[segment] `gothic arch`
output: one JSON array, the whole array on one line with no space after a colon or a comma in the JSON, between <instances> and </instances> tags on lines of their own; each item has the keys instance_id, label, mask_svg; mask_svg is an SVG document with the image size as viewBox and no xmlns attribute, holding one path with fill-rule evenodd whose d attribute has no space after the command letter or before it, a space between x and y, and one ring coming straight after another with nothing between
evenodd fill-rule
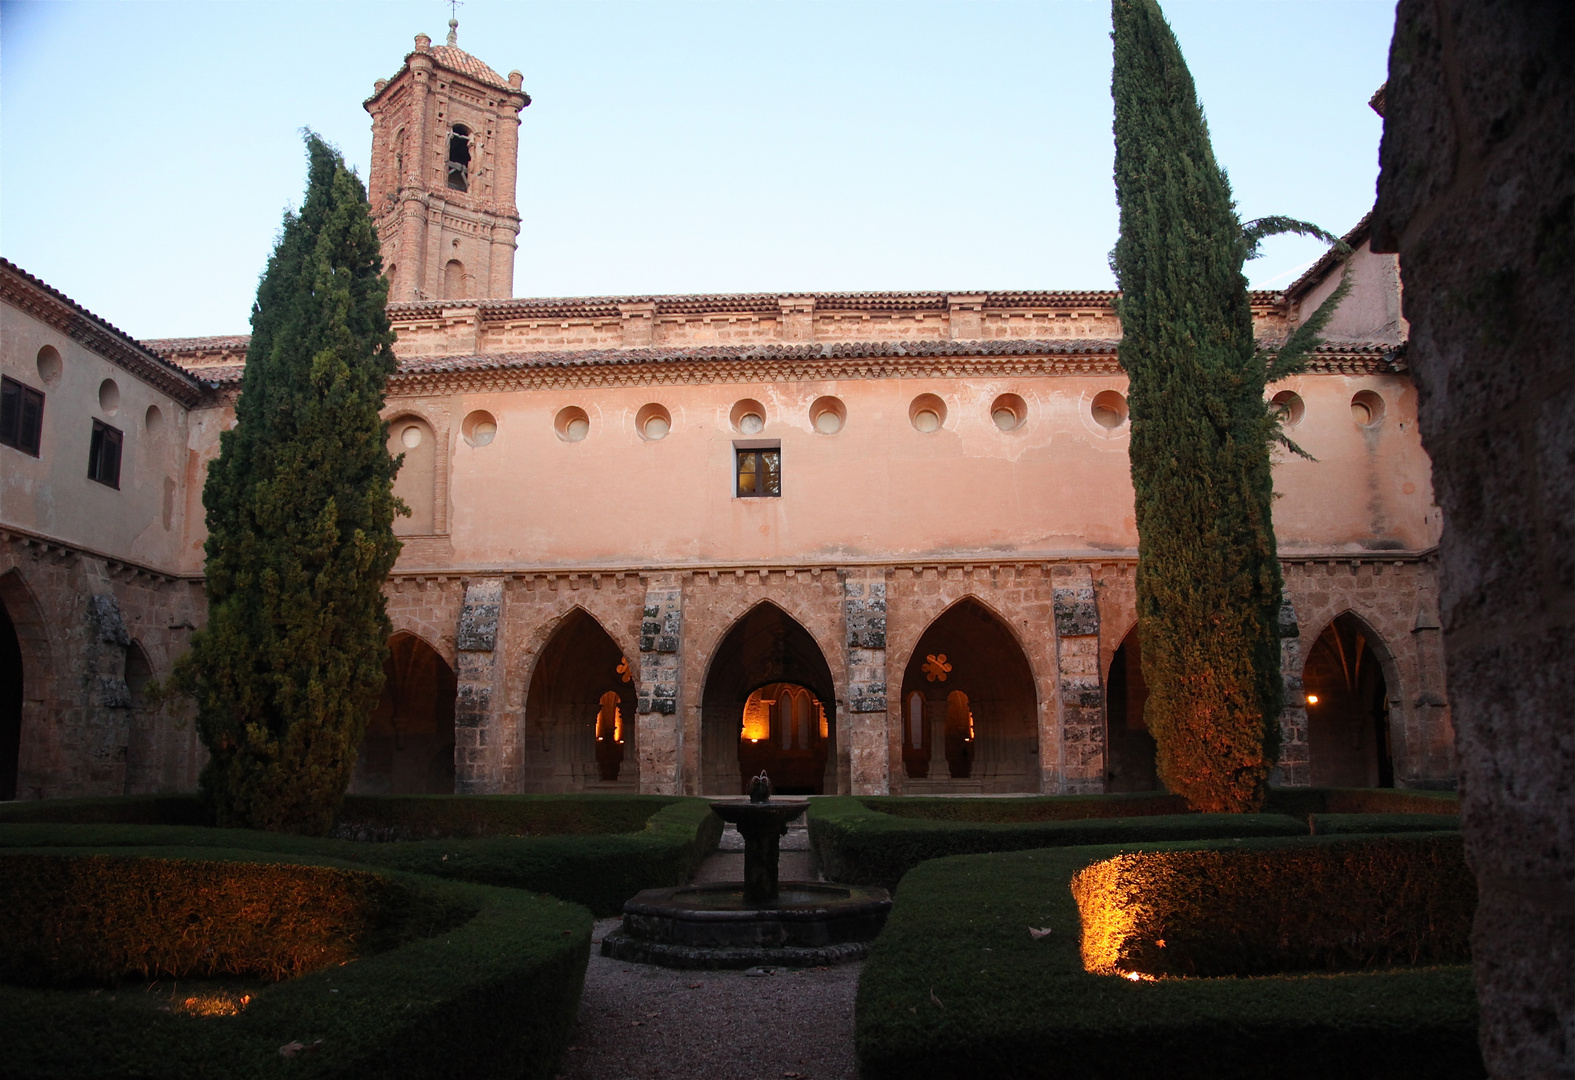
<instances>
[{"instance_id":1,"label":"gothic arch","mask_svg":"<svg viewBox=\"0 0 1575 1080\"><path fill-rule=\"evenodd\" d=\"M1304 654L1301 675L1306 702L1310 782L1313 786L1394 787L1395 765L1403 756L1403 689L1392 649L1367 619L1347 607L1326 622Z\"/></svg>"},{"instance_id":2,"label":"gothic arch","mask_svg":"<svg viewBox=\"0 0 1575 1080\"><path fill-rule=\"evenodd\" d=\"M760 768L766 770L779 790L809 795L835 790L837 767L836 738L837 683L821 644L805 625L774 600L760 599L722 629L705 658L700 703L700 791L712 794L740 794L747 775ZM796 736L790 713L784 713L783 727L770 719L766 737L751 739L745 727L745 710L766 703L774 711L779 701L798 702L800 691L809 692L815 722L805 738ZM776 735L789 732L786 743Z\"/></svg>"},{"instance_id":3,"label":"gothic arch","mask_svg":"<svg viewBox=\"0 0 1575 1080\"><path fill-rule=\"evenodd\" d=\"M385 685L359 748L350 791L366 794L452 794L454 790L454 716L458 685L453 667L425 638L406 630L397 630L389 639L390 655L385 662Z\"/></svg>"},{"instance_id":4,"label":"gothic arch","mask_svg":"<svg viewBox=\"0 0 1575 1080\"><path fill-rule=\"evenodd\" d=\"M998 610L969 594L946 607L919 635L905 665L901 688L901 755L907 793L1006 793L1039 790L1038 737L1039 696L1032 665L1022 641Z\"/></svg>"},{"instance_id":5,"label":"gothic arch","mask_svg":"<svg viewBox=\"0 0 1575 1080\"><path fill-rule=\"evenodd\" d=\"M536 649L524 697L521 761L522 788L528 792L574 792L588 790L638 790L639 780L635 722L638 667L603 624L587 608L574 603L561 616L537 630L544 640ZM609 693L616 695L616 703L606 700Z\"/></svg>"},{"instance_id":6,"label":"gothic arch","mask_svg":"<svg viewBox=\"0 0 1575 1080\"><path fill-rule=\"evenodd\" d=\"M1134 619L1131 625L1121 637L1105 672L1106 738L1105 791L1110 792L1126 792L1160 790L1164 787L1157 775L1155 742L1148 730L1143 711L1147 693L1141 666L1141 642L1137 623Z\"/></svg>"},{"instance_id":7,"label":"gothic arch","mask_svg":"<svg viewBox=\"0 0 1575 1080\"><path fill-rule=\"evenodd\" d=\"M5 684L4 699L0 703L0 800L30 795L30 778L55 751L44 716L54 688L53 650L49 641L48 624L32 592L17 568L0 574L0 617L10 629L10 640L0 644L0 648L11 646L4 675L17 677L0 679Z\"/></svg>"}]
</instances>

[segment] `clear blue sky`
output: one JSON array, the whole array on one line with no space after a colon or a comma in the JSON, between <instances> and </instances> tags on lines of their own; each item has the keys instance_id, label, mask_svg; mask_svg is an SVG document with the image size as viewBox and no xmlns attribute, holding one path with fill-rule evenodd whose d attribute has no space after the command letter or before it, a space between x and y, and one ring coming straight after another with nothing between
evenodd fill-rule
<instances>
[{"instance_id":1,"label":"clear blue sky","mask_svg":"<svg viewBox=\"0 0 1575 1080\"><path fill-rule=\"evenodd\" d=\"M1117 219L1111 179L1108 2L520 3L468 0L460 8L460 45L503 74L518 67L535 102L522 113L517 296L753 291L1108 288ZM304 182L303 126L335 142L364 178L370 149L369 118L361 106L375 79L394 74L418 31L442 42L449 8L441 2L92 2L0 3L0 253L139 338L245 332L253 291L285 209L299 199ZM1344 232L1372 206L1380 123L1365 102L1385 77L1393 2L1171 0L1164 5L1193 72L1243 217L1285 212ZM1285 285L1322 250L1315 242L1283 240L1248 269L1255 286Z\"/></svg>"}]
</instances>

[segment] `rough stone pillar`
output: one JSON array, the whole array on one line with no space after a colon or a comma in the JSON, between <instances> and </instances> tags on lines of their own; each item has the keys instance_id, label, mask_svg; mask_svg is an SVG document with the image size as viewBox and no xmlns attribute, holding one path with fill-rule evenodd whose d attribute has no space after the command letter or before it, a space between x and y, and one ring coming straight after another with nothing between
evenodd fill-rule
<instances>
[{"instance_id":1,"label":"rough stone pillar","mask_svg":"<svg viewBox=\"0 0 1575 1080\"><path fill-rule=\"evenodd\" d=\"M677 574L659 574L648 577L639 643L640 661L636 722L636 735L642 793L671 795L681 793L682 728L679 710L682 681L682 658L683 590Z\"/></svg>"},{"instance_id":2,"label":"rough stone pillar","mask_svg":"<svg viewBox=\"0 0 1575 1080\"><path fill-rule=\"evenodd\" d=\"M1445 525L1440 542L1441 612L1462 793L1462 828L1480 892L1472 943L1485 1063L1495 1078L1575 1077L1575 709L1575 336L1575 9L1566 0L1400 0L1391 54L1372 250L1399 253L1423 442L1433 462L1435 489Z\"/></svg>"},{"instance_id":3,"label":"rough stone pillar","mask_svg":"<svg viewBox=\"0 0 1575 1080\"><path fill-rule=\"evenodd\" d=\"M1452 728L1446 686L1442 626L1431 603L1425 600L1420 603L1413 623L1412 636L1416 660L1417 694L1406 714L1406 729L1403 733L1405 752L1404 761L1397 761L1397 786L1428 788L1448 787L1459 772L1451 740L1446 739Z\"/></svg>"},{"instance_id":4,"label":"rough stone pillar","mask_svg":"<svg viewBox=\"0 0 1575 1080\"><path fill-rule=\"evenodd\" d=\"M1284 702L1280 718L1281 743L1277 762L1268 782L1274 786L1310 786L1310 758L1308 742L1308 721L1302 673L1303 663L1300 650L1299 625L1292 601L1286 595L1282 600L1278 621L1281 659L1280 666L1284 691Z\"/></svg>"},{"instance_id":5,"label":"rough stone pillar","mask_svg":"<svg viewBox=\"0 0 1575 1080\"><path fill-rule=\"evenodd\" d=\"M839 712L838 752L847 756L850 794L877 795L889 793L891 756L889 733L891 723L900 724L901 700L889 696L886 673L887 588L882 571L869 574L847 576L843 582L846 637L847 697Z\"/></svg>"},{"instance_id":6,"label":"rough stone pillar","mask_svg":"<svg viewBox=\"0 0 1575 1080\"><path fill-rule=\"evenodd\" d=\"M504 752L501 716L504 702L502 649L498 648L504 596L504 581L500 578L474 579L467 584L457 632L457 694L455 714L455 793L498 793L501 789Z\"/></svg>"},{"instance_id":7,"label":"rough stone pillar","mask_svg":"<svg viewBox=\"0 0 1575 1080\"><path fill-rule=\"evenodd\" d=\"M1055 747L1046 747L1041 733L1041 790L1048 794L1103 792L1105 780L1105 739L1099 644L1099 616L1091 573L1087 566L1056 568L1052 592L1057 651L1060 738L1058 756Z\"/></svg>"},{"instance_id":8,"label":"rough stone pillar","mask_svg":"<svg viewBox=\"0 0 1575 1080\"><path fill-rule=\"evenodd\" d=\"M87 606L87 632L83 653L83 725L72 741L87 752L80 756L85 768L80 778L81 794L116 795L124 793L131 697L124 675L127 651L130 640L116 597L107 593L90 595Z\"/></svg>"}]
</instances>

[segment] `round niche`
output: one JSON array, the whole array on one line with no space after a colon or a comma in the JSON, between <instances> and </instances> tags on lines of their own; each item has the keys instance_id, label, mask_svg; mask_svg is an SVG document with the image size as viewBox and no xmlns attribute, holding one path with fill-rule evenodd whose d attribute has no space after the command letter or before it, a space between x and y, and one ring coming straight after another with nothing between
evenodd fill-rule
<instances>
[{"instance_id":1,"label":"round niche","mask_svg":"<svg viewBox=\"0 0 1575 1080\"><path fill-rule=\"evenodd\" d=\"M1026 421L1027 411L1026 401L1018 395L1009 393L998 396L991 406L991 418L996 427L1004 433L1019 429Z\"/></svg>"},{"instance_id":2,"label":"round niche","mask_svg":"<svg viewBox=\"0 0 1575 1080\"><path fill-rule=\"evenodd\" d=\"M1128 417L1128 407L1126 398L1119 391L1106 390L1100 392L1093 397L1090 407L1090 414L1094 421L1102 427L1113 430L1125 423Z\"/></svg>"},{"instance_id":3,"label":"round niche","mask_svg":"<svg viewBox=\"0 0 1575 1080\"><path fill-rule=\"evenodd\" d=\"M641 407L636 416L636 429L640 436L647 441L658 441L666 437L671 429L671 415L665 407L656 403L651 403Z\"/></svg>"},{"instance_id":4,"label":"round niche","mask_svg":"<svg viewBox=\"0 0 1575 1080\"><path fill-rule=\"evenodd\" d=\"M420 425L412 422L400 422L399 439L401 445L408 449L414 449L422 445L424 434Z\"/></svg>"},{"instance_id":5,"label":"round niche","mask_svg":"<svg viewBox=\"0 0 1575 1080\"><path fill-rule=\"evenodd\" d=\"M1275 410L1282 425L1287 428L1296 426L1302 419L1305 413L1305 403L1298 393L1288 390L1275 393L1271 399L1271 405Z\"/></svg>"},{"instance_id":6,"label":"round niche","mask_svg":"<svg viewBox=\"0 0 1575 1080\"><path fill-rule=\"evenodd\" d=\"M922 433L933 433L943 428L947 413L945 403L934 394L923 394L914 398L909 407L909 418L914 429Z\"/></svg>"},{"instance_id":7,"label":"round niche","mask_svg":"<svg viewBox=\"0 0 1575 1080\"><path fill-rule=\"evenodd\" d=\"M730 412L730 421L735 430L744 435L756 435L763 431L765 424L765 409L761 403L753 399L742 399L733 406Z\"/></svg>"},{"instance_id":8,"label":"round niche","mask_svg":"<svg viewBox=\"0 0 1575 1080\"><path fill-rule=\"evenodd\" d=\"M569 406L560 410L556 415L554 422L554 429L560 439L567 442L576 442L584 440L589 433L590 423L588 415L581 407Z\"/></svg>"},{"instance_id":9,"label":"round niche","mask_svg":"<svg viewBox=\"0 0 1575 1080\"><path fill-rule=\"evenodd\" d=\"M497 432L497 421L490 412L483 410L475 410L467 415L462 423L461 432L466 443L474 447L486 446L494 440Z\"/></svg>"},{"instance_id":10,"label":"round niche","mask_svg":"<svg viewBox=\"0 0 1575 1080\"><path fill-rule=\"evenodd\" d=\"M1383 418L1385 410L1383 399L1376 393L1370 390L1363 390L1356 393L1351 400L1351 412L1354 421L1361 427L1373 427L1380 423Z\"/></svg>"},{"instance_id":11,"label":"round niche","mask_svg":"<svg viewBox=\"0 0 1575 1080\"><path fill-rule=\"evenodd\" d=\"M815 431L821 434L832 435L840 432L845 424L846 416L846 405L838 398L831 396L822 396L812 403L809 410L811 422Z\"/></svg>"},{"instance_id":12,"label":"round niche","mask_svg":"<svg viewBox=\"0 0 1575 1080\"><path fill-rule=\"evenodd\" d=\"M113 379L104 379L100 385L98 395L100 409L107 415L114 416L118 410L121 399L121 394L118 386Z\"/></svg>"},{"instance_id":13,"label":"round niche","mask_svg":"<svg viewBox=\"0 0 1575 1080\"><path fill-rule=\"evenodd\" d=\"M151 434L157 434L163 429L165 420L163 413L155 403L149 406L145 412L144 421L145 430Z\"/></svg>"},{"instance_id":14,"label":"round niche","mask_svg":"<svg viewBox=\"0 0 1575 1080\"><path fill-rule=\"evenodd\" d=\"M60 353L53 346L45 345L38 352L36 360L38 373L41 379L47 384L53 384L60 376L63 367L63 363Z\"/></svg>"}]
</instances>

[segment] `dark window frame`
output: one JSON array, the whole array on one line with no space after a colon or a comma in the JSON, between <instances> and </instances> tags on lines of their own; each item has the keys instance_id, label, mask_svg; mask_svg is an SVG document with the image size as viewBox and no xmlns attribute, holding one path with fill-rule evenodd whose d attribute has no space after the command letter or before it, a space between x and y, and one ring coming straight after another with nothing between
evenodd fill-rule
<instances>
[{"instance_id":1,"label":"dark window frame","mask_svg":"<svg viewBox=\"0 0 1575 1080\"><path fill-rule=\"evenodd\" d=\"M88 479L118 490L120 486L120 477L124 443L124 432L97 419L93 419L88 472Z\"/></svg>"},{"instance_id":2,"label":"dark window frame","mask_svg":"<svg viewBox=\"0 0 1575 1080\"><path fill-rule=\"evenodd\" d=\"M45 393L7 376L0 378L0 445L5 445L36 458L41 456L41 436Z\"/></svg>"},{"instance_id":3,"label":"dark window frame","mask_svg":"<svg viewBox=\"0 0 1575 1080\"><path fill-rule=\"evenodd\" d=\"M779 498L782 494L781 448L779 440L746 440L735 442L733 459L734 496L738 498ZM746 464L750 466L747 474L749 480L746 488Z\"/></svg>"}]
</instances>

